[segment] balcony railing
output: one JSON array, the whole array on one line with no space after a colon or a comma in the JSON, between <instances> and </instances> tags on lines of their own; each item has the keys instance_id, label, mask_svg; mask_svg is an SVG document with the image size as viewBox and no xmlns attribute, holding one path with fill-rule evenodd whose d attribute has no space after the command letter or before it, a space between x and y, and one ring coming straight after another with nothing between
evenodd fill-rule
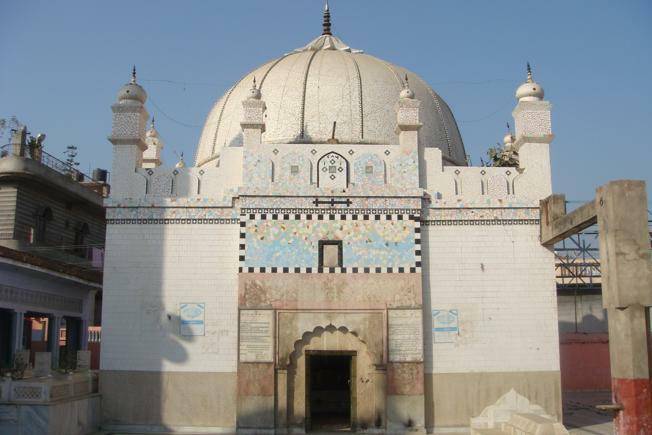
<instances>
[{"instance_id":1,"label":"balcony railing","mask_svg":"<svg viewBox=\"0 0 652 435\"><path fill-rule=\"evenodd\" d=\"M108 180L98 180L80 171L70 164L57 158L50 154L42 150L35 150L31 152L29 149L24 149L20 157L37 161L61 174L65 175L78 182L108 182ZM12 144L7 144L0 147L0 159L12 155Z\"/></svg>"}]
</instances>

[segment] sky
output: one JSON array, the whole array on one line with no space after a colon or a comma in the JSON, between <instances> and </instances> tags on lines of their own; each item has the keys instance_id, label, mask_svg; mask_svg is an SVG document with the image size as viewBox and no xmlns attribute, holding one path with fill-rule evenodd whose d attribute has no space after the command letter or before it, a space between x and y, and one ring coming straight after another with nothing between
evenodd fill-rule
<instances>
[{"instance_id":1,"label":"sky","mask_svg":"<svg viewBox=\"0 0 652 435\"><path fill-rule=\"evenodd\" d=\"M352 47L412 70L426 80L449 104L458 122L471 163L477 166L488 148L503 138L515 104L514 91L525 78L525 62L531 62L535 80L544 88L546 97L552 104L554 141L551 147L554 192L566 194L568 200L580 201L593 199L596 187L612 179L641 179L647 181L649 197L652 193L652 2L648 0L448 0L330 0L334 33ZM45 151L63 159L66 146L73 144L79 148L80 169L86 173L96 167L111 168L111 145L107 139L111 129L111 111L118 89L129 80L131 67L136 64L139 82L148 92L147 110L155 117L158 130L165 142L164 161L173 165L181 152L191 161L206 115L216 100L243 75L259 65L305 44L321 32L322 0L176 0L111 0L0 0L0 118L17 117L33 133L46 132ZM7 133L0 144L10 142Z\"/></svg>"}]
</instances>

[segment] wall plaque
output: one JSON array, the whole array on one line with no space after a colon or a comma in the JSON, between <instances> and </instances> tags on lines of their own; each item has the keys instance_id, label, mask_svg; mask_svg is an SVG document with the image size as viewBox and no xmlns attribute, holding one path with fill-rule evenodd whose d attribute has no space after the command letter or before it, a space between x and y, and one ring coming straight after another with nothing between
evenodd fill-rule
<instances>
[{"instance_id":1,"label":"wall plaque","mask_svg":"<svg viewBox=\"0 0 652 435\"><path fill-rule=\"evenodd\" d=\"M205 315L205 303L180 303L180 334L183 336L201 336L205 335L205 323L204 319Z\"/></svg>"},{"instance_id":2,"label":"wall plaque","mask_svg":"<svg viewBox=\"0 0 652 435\"><path fill-rule=\"evenodd\" d=\"M273 362L273 330L274 310L240 310L239 338L239 356L240 362Z\"/></svg>"},{"instance_id":3,"label":"wall plaque","mask_svg":"<svg viewBox=\"0 0 652 435\"><path fill-rule=\"evenodd\" d=\"M459 311L456 309L449 309L447 310L432 310L432 323L433 343L453 343L459 334Z\"/></svg>"},{"instance_id":4,"label":"wall plaque","mask_svg":"<svg viewBox=\"0 0 652 435\"><path fill-rule=\"evenodd\" d=\"M419 310L395 309L396 310L388 310L388 338L389 362L423 362L423 356L422 312Z\"/></svg>"}]
</instances>

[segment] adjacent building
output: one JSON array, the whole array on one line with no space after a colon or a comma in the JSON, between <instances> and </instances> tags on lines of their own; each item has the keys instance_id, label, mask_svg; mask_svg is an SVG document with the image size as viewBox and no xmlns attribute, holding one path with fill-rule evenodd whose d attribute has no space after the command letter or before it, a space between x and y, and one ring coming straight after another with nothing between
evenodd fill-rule
<instances>
[{"instance_id":1,"label":"adjacent building","mask_svg":"<svg viewBox=\"0 0 652 435\"><path fill-rule=\"evenodd\" d=\"M17 351L30 350L30 363L34 363L35 352L51 352L54 367L75 365L77 350L87 348L89 326L99 325L101 312L102 269L105 228L103 197L109 190L105 180L94 180L44 151L41 144L28 139L27 131L24 127L13 133L11 143L3 146L0 161L0 362L5 369L11 369Z\"/></svg>"}]
</instances>

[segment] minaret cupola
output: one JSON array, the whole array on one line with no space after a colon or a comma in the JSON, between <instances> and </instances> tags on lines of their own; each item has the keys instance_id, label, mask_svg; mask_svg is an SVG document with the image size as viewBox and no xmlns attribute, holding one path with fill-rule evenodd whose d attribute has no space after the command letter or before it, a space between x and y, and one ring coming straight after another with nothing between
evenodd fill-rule
<instances>
[{"instance_id":1,"label":"minaret cupola","mask_svg":"<svg viewBox=\"0 0 652 435\"><path fill-rule=\"evenodd\" d=\"M119 90L117 98L118 102L122 104L133 102L138 102L141 104L145 104L147 98L147 94L143 87L140 86L136 81L136 67L134 66L132 70L132 74L130 82L126 84Z\"/></svg>"},{"instance_id":2,"label":"minaret cupola","mask_svg":"<svg viewBox=\"0 0 652 435\"><path fill-rule=\"evenodd\" d=\"M530 64L528 61L527 66L527 77L526 82L519 86L516 91L515 96L518 101L539 101L543 100L544 96L544 90L539 84L534 81Z\"/></svg>"}]
</instances>

